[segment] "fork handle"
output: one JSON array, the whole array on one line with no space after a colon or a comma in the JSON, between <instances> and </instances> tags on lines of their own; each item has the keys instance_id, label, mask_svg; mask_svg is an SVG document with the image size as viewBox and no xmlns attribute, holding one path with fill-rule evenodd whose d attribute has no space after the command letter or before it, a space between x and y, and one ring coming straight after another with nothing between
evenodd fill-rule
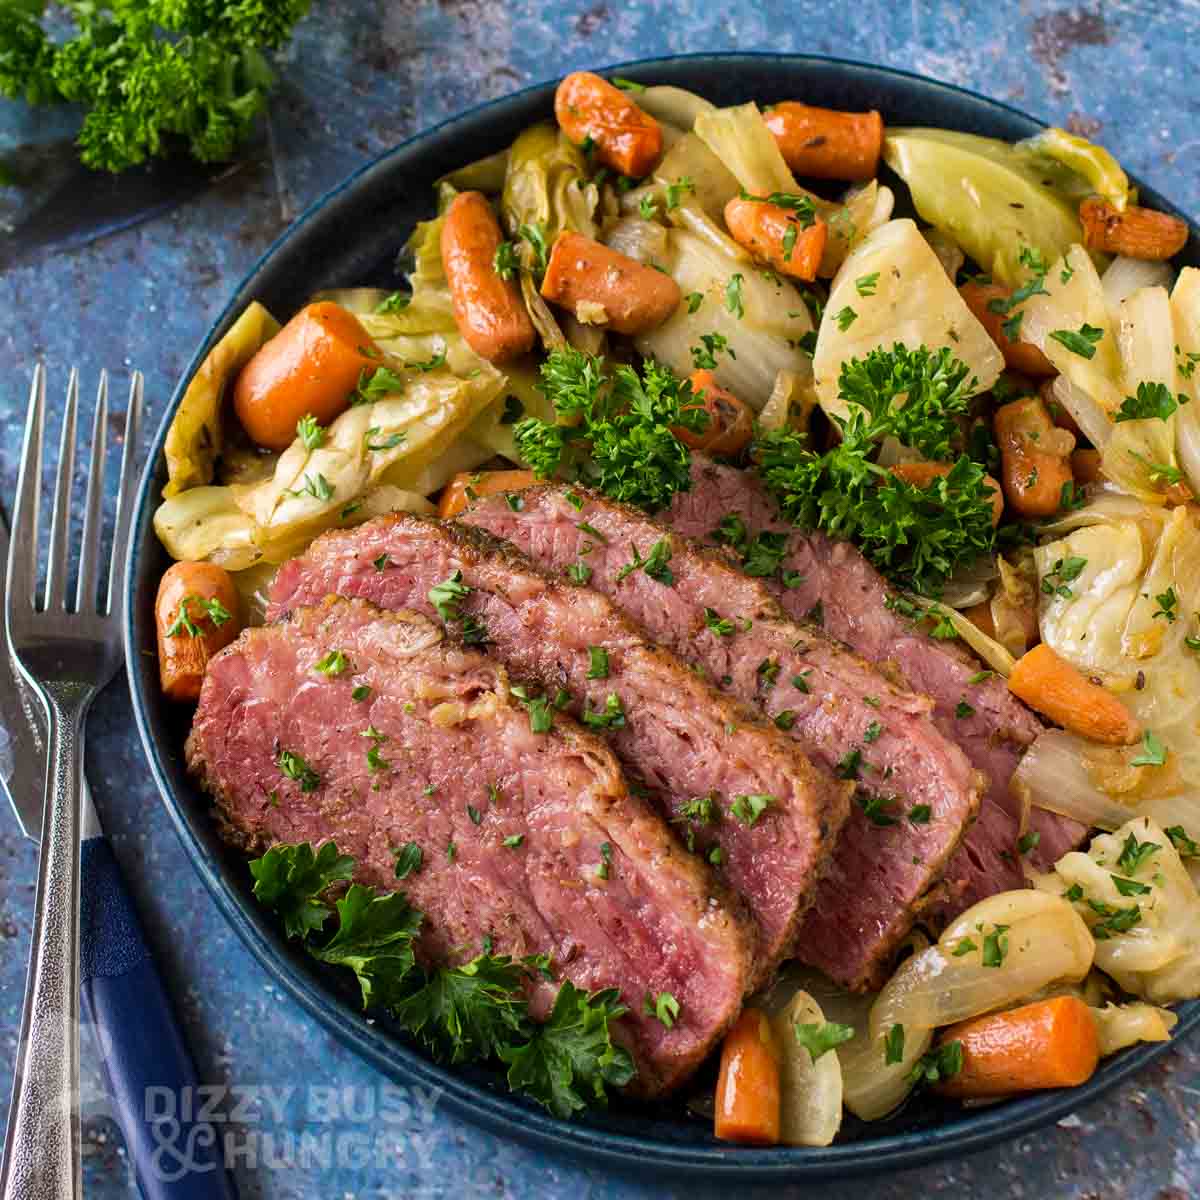
<instances>
[{"instance_id":1,"label":"fork handle","mask_svg":"<svg viewBox=\"0 0 1200 1200\"><path fill-rule=\"evenodd\" d=\"M82 763L82 726L92 691L64 685L44 687L48 701L50 758L29 969L0 1187L4 1200L78 1200L82 1195L79 1117L79 864Z\"/></svg>"},{"instance_id":2,"label":"fork handle","mask_svg":"<svg viewBox=\"0 0 1200 1200\"><path fill-rule=\"evenodd\" d=\"M121 871L107 838L89 838L82 843L82 994L84 1010L91 1021L109 1091L144 1200L235 1200L236 1192L222 1162L220 1143L212 1124L190 1117L202 1089Z\"/></svg>"}]
</instances>

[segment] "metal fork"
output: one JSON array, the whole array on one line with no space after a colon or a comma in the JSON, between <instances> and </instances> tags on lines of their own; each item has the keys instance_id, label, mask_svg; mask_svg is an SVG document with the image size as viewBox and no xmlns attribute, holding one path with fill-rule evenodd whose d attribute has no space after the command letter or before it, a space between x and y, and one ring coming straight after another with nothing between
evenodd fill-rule
<instances>
[{"instance_id":1,"label":"metal fork","mask_svg":"<svg viewBox=\"0 0 1200 1200\"><path fill-rule=\"evenodd\" d=\"M70 371L50 530L45 592L40 606L37 597L38 528L45 416L45 371L40 363L34 373L23 448L8 564L7 613L10 649L21 671L47 710L50 752L31 955L0 1186L4 1200L74 1200L82 1194L79 1135L79 859L83 724L91 703L120 667L125 554L132 509L135 454L143 388L140 372L133 375L127 412L111 563L105 595L98 599L107 416L107 375L101 374L95 415L74 608L68 609L69 539L79 386L77 370Z\"/></svg>"}]
</instances>

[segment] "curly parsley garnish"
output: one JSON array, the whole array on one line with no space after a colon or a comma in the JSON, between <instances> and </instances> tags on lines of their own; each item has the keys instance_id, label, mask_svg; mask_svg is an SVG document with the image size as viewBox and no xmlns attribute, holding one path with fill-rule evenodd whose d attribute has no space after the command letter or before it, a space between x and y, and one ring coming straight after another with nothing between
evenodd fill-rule
<instances>
[{"instance_id":1,"label":"curly parsley garnish","mask_svg":"<svg viewBox=\"0 0 1200 1200\"><path fill-rule=\"evenodd\" d=\"M889 350L880 348L842 365L838 392L849 407L848 417L833 417L843 434L840 443L822 454L812 450L802 434L782 430L761 435L756 443L759 474L790 521L853 541L882 573L924 595L935 595L952 571L991 551L995 543L990 487L983 467L962 454L947 473L921 488L898 478L872 460L882 440L892 437L932 461L952 461L958 423L977 384L966 365L953 358L949 348L911 350L898 343Z\"/></svg>"},{"instance_id":2,"label":"curly parsley garnish","mask_svg":"<svg viewBox=\"0 0 1200 1200\"><path fill-rule=\"evenodd\" d=\"M331 907L322 896L331 885L350 879L356 863L327 841L315 855L310 844L276 846L250 864L256 899L281 916L287 936L301 939L309 953L321 961L355 972L365 1009L385 1010L439 1061L454 1063L498 1059L506 1064L510 1089L524 1092L563 1119L591 1104L605 1105L609 1089L629 1083L635 1072L631 1055L611 1038L611 1025L627 1012L614 988L589 994L563 980L552 1010L543 1024L531 1021L525 997L525 982L531 975L553 980L549 956L539 955L518 959L493 953L488 938L480 954L459 966L424 969L416 964L413 946L425 919L401 892L380 893L356 883ZM421 852L410 843L396 853L396 877L404 878L421 868ZM678 1013L667 1000L664 1009L673 1019ZM336 923L331 935L324 929L336 914ZM505 840L506 845L520 845L517 835ZM446 855L453 862L453 842Z\"/></svg>"},{"instance_id":3,"label":"curly parsley garnish","mask_svg":"<svg viewBox=\"0 0 1200 1200\"><path fill-rule=\"evenodd\" d=\"M573 423L558 424L527 417L513 428L519 455L541 479L561 473L585 481L612 498L653 511L665 506L675 492L690 488L690 451L672 432L672 426L703 433L710 416L695 404L690 383L675 376L669 369L649 359L638 371L627 365L618 366L609 376L602 358L594 358L572 348L553 350L541 367L541 388L559 416Z\"/></svg>"}]
</instances>

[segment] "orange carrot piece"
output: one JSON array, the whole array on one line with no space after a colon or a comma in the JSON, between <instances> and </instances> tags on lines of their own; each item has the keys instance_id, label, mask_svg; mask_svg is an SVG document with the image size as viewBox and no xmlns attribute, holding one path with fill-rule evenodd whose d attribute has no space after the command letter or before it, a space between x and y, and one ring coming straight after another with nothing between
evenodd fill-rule
<instances>
[{"instance_id":1,"label":"orange carrot piece","mask_svg":"<svg viewBox=\"0 0 1200 1200\"><path fill-rule=\"evenodd\" d=\"M962 1070L938 1084L936 1090L945 1096L962 1099L982 1099L1035 1090L1077 1086L1091 1077L1099 1062L1099 1040L1095 1021L1086 1003L1074 996L1063 996L1028 1004L1010 1011L988 1014L945 1029L938 1040L943 1044L957 1040L962 1048Z\"/></svg>"},{"instance_id":2,"label":"orange carrot piece","mask_svg":"<svg viewBox=\"0 0 1200 1200\"><path fill-rule=\"evenodd\" d=\"M450 291L455 321L465 340L478 355L494 362L506 361L528 352L533 346L536 334L515 279L502 279L495 269L495 255L503 239L498 221L485 197L480 192L465 192L457 195L446 211L441 237L440 252Z\"/></svg>"},{"instance_id":3,"label":"orange carrot piece","mask_svg":"<svg viewBox=\"0 0 1200 1200\"><path fill-rule=\"evenodd\" d=\"M1159 261L1171 258L1183 248L1188 239L1188 227L1185 222L1171 215L1132 205L1120 212L1100 197L1091 197L1080 203L1079 214L1083 227L1085 245L1091 249L1138 259Z\"/></svg>"},{"instance_id":4,"label":"orange carrot piece","mask_svg":"<svg viewBox=\"0 0 1200 1200\"><path fill-rule=\"evenodd\" d=\"M373 341L353 314L333 302L317 302L304 307L276 334L260 348L238 374L233 391L233 405L239 421L253 442L268 449L285 450L297 436L296 424L308 414L325 426L348 407L363 370L374 370L379 364Z\"/></svg>"},{"instance_id":5,"label":"orange carrot piece","mask_svg":"<svg viewBox=\"0 0 1200 1200\"><path fill-rule=\"evenodd\" d=\"M563 230L556 238L541 288L541 295L546 299L569 310L579 319L587 320L591 314L579 310L580 304L599 307L596 316L605 318L596 322L617 333L635 335L658 326L676 310L683 294L670 276L578 233Z\"/></svg>"},{"instance_id":6,"label":"orange carrot piece","mask_svg":"<svg viewBox=\"0 0 1200 1200\"><path fill-rule=\"evenodd\" d=\"M721 1140L771 1146L778 1142L780 1125L780 1070L774 1038L766 1015L758 1010L747 1007L727 1034L723 1044L715 1100L714 1136Z\"/></svg>"},{"instance_id":7,"label":"orange carrot piece","mask_svg":"<svg viewBox=\"0 0 1200 1200\"><path fill-rule=\"evenodd\" d=\"M500 470L496 471L457 473L444 488L439 499L438 516L447 520L464 511L474 499L499 493L514 493L534 485L537 481L533 472L522 470Z\"/></svg>"},{"instance_id":8,"label":"orange carrot piece","mask_svg":"<svg viewBox=\"0 0 1200 1200\"><path fill-rule=\"evenodd\" d=\"M1003 405L994 414L995 435L1001 454L1001 473L1005 496L1009 506L1024 517L1044 517L1058 512L1061 505L1064 485L1073 481L1070 456L1073 445L1072 436L1054 426L1039 396L1027 396ZM1059 452L1059 447L1064 445L1066 452Z\"/></svg>"},{"instance_id":9,"label":"orange carrot piece","mask_svg":"<svg viewBox=\"0 0 1200 1200\"><path fill-rule=\"evenodd\" d=\"M728 455L737 453L745 447L753 436L753 411L733 393L717 384L712 371L701 368L688 377L697 401L686 408L703 408L709 413L709 423L703 432L695 433L680 426L673 426L672 431L677 438L691 448L715 454Z\"/></svg>"},{"instance_id":10,"label":"orange carrot piece","mask_svg":"<svg viewBox=\"0 0 1200 1200\"><path fill-rule=\"evenodd\" d=\"M934 479L948 475L952 469L952 463L922 462L897 463L890 468L892 474L916 487L926 489ZM985 475L985 484L992 489L993 524L998 525L1003 515L1004 505L1004 496L999 483L989 475Z\"/></svg>"},{"instance_id":11,"label":"orange carrot piece","mask_svg":"<svg viewBox=\"0 0 1200 1200\"><path fill-rule=\"evenodd\" d=\"M805 281L814 281L825 248L828 232L826 222L816 217L806 228L797 212L753 198L732 198L724 209L725 222L733 239L782 274Z\"/></svg>"},{"instance_id":12,"label":"orange carrot piece","mask_svg":"<svg viewBox=\"0 0 1200 1200\"><path fill-rule=\"evenodd\" d=\"M663 142L662 131L658 122L638 106L627 94L594 73L576 72L566 76L558 86L555 96L555 114L559 125L572 143L583 144L589 137L594 145L594 154L597 162L625 176L639 179L649 174L661 157Z\"/></svg>"},{"instance_id":13,"label":"orange carrot piece","mask_svg":"<svg viewBox=\"0 0 1200 1200\"><path fill-rule=\"evenodd\" d=\"M990 303L997 300L1008 301L1012 291L1002 285L969 282L957 289L972 313L983 326L1003 355L1008 368L1036 378L1049 377L1057 374L1056 369L1037 346L1018 340L1012 342L1005 333L1003 327L1006 316L989 308Z\"/></svg>"},{"instance_id":14,"label":"orange carrot piece","mask_svg":"<svg viewBox=\"0 0 1200 1200\"><path fill-rule=\"evenodd\" d=\"M155 603L155 617L161 689L170 700L194 701L198 698L209 659L235 639L242 629L239 594L228 571L212 562L180 561L169 567L161 579ZM215 601L217 606L210 610L205 605ZM215 610L218 620L210 615Z\"/></svg>"},{"instance_id":15,"label":"orange carrot piece","mask_svg":"<svg viewBox=\"0 0 1200 1200\"><path fill-rule=\"evenodd\" d=\"M1082 485L1101 482L1103 477L1101 470L1101 452L1094 449L1080 449L1073 452L1071 456L1072 471L1077 483Z\"/></svg>"},{"instance_id":16,"label":"orange carrot piece","mask_svg":"<svg viewBox=\"0 0 1200 1200\"><path fill-rule=\"evenodd\" d=\"M1112 745L1131 745L1141 736L1140 726L1131 713L1106 689L1087 678L1043 642L1018 659L1008 679L1009 690L1028 705L1070 731L1088 739Z\"/></svg>"},{"instance_id":17,"label":"orange carrot piece","mask_svg":"<svg viewBox=\"0 0 1200 1200\"><path fill-rule=\"evenodd\" d=\"M884 126L880 114L874 110L861 113L840 111L817 107L793 101L785 101L771 107L764 115L764 121L774 137L787 164L797 174L805 177L860 182L868 181L876 175L883 144Z\"/></svg>"}]
</instances>

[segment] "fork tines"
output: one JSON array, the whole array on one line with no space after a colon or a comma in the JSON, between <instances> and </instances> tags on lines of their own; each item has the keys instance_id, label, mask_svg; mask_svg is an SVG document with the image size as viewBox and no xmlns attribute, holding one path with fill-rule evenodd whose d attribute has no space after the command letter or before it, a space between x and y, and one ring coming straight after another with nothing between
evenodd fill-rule
<instances>
[{"instance_id":1,"label":"fork tines","mask_svg":"<svg viewBox=\"0 0 1200 1200\"><path fill-rule=\"evenodd\" d=\"M70 559L71 496L75 467L79 387L78 369L72 368L68 381L51 517L45 586L40 605L37 596L40 494L44 464L43 449L45 418L46 373L43 365L38 363L33 377L13 522L9 568L8 606L10 628L15 631L23 616L39 611L108 617L118 611L124 588L124 567L132 505L135 473L133 469L143 395L142 373L133 372L126 415L112 550L105 593L98 598L108 413L108 372L101 371L94 416L74 607L69 609L67 599Z\"/></svg>"}]
</instances>

